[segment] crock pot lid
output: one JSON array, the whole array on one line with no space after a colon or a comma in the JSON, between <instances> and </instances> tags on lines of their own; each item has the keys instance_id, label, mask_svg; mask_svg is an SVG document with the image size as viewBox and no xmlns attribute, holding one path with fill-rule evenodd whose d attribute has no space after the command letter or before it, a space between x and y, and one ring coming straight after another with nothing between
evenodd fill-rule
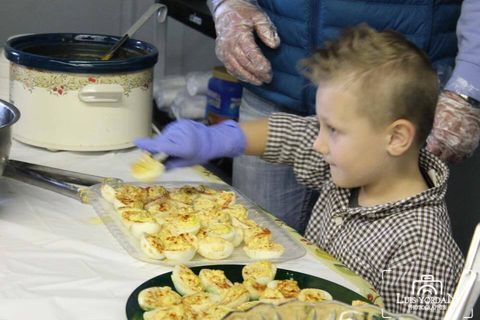
<instances>
[{"instance_id":1,"label":"crock pot lid","mask_svg":"<svg viewBox=\"0 0 480 320\"><path fill-rule=\"evenodd\" d=\"M96 44L105 45L106 50L121 38L108 35L63 33L50 33L48 34L33 34L14 37L7 41L5 49L5 55L8 60L17 64L29 67L55 71L60 71L76 73L110 73L134 71L146 69L154 66L157 61L158 55L158 50L152 45L146 42L138 40L130 39L123 45L124 48L143 54L139 56L122 59L113 59L108 61L94 60L83 60L52 57L35 54L24 51L25 48L31 48L37 45L74 44Z\"/></svg>"}]
</instances>

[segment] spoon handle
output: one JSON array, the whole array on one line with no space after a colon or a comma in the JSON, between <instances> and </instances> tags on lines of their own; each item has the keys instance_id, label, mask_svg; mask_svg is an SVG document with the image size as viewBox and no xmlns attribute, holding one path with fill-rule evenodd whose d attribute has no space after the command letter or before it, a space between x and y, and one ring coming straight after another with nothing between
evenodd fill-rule
<instances>
[{"instance_id":1,"label":"spoon handle","mask_svg":"<svg viewBox=\"0 0 480 320\"><path fill-rule=\"evenodd\" d=\"M119 41L99 59L103 61L110 60L117 50L137 31L150 17L154 13L161 9L163 16L166 14L166 9L165 5L158 3L153 3L149 8L132 26L128 29Z\"/></svg>"}]
</instances>

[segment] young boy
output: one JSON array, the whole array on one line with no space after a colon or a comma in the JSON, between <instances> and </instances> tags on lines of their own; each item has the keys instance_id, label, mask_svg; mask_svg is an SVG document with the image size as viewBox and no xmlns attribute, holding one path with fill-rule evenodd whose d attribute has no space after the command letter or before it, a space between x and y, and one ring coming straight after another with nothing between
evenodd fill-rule
<instances>
[{"instance_id":1,"label":"young boy","mask_svg":"<svg viewBox=\"0 0 480 320\"><path fill-rule=\"evenodd\" d=\"M438 82L426 55L396 32L377 32L365 25L347 31L339 38L304 62L309 76L318 85L315 117L303 117L280 113L263 120L242 123L239 127L233 120L209 127L190 121L180 121L167 127L162 136L136 141L138 146L151 152L164 152L174 157L168 164L167 168L203 163L215 157L238 155L242 153L261 155L268 161L293 165L298 181L318 190L320 194L307 227L305 237L314 242L372 283L384 300L388 311L417 314L424 319L441 319L452 295L463 264L463 258L450 233L449 219L444 201L448 171L446 165L422 148L432 126L438 91Z\"/></svg>"}]
</instances>

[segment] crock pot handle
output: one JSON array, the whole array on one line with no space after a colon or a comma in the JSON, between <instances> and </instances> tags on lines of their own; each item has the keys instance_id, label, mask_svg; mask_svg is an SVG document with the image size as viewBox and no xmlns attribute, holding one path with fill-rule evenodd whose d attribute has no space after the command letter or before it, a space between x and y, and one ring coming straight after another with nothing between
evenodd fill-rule
<instances>
[{"instance_id":1,"label":"crock pot handle","mask_svg":"<svg viewBox=\"0 0 480 320\"><path fill-rule=\"evenodd\" d=\"M124 91L122 86L117 84L88 84L78 91L78 95L79 99L83 102L88 103L113 103L121 101Z\"/></svg>"}]
</instances>

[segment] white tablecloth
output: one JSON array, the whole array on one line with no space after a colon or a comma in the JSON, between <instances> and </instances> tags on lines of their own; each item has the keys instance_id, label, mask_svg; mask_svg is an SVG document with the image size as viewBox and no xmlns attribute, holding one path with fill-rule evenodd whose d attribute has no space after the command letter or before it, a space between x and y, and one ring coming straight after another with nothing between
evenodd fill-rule
<instances>
[{"instance_id":1,"label":"white tablecloth","mask_svg":"<svg viewBox=\"0 0 480 320\"><path fill-rule=\"evenodd\" d=\"M20 319L25 320L110 320L125 319L125 305L128 297L135 288L148 279L172 270L168 267L145 263L129 256L103 224L92 207L62 195L4 177L0 181L0 320ZM86 153L64 152L54 152L28 146L14 141L10 157L13 159L97 175L117 177L129 181L133 180L129 173L129 165L139 157L138 150ZM304 272L324 278L359 292L355 283L319 263L309 252L303 258L283 263L278 267ZM193 169L180 169L166 173L160 180L204 181L204 177Z\"/></svg>"}]
</instances>

